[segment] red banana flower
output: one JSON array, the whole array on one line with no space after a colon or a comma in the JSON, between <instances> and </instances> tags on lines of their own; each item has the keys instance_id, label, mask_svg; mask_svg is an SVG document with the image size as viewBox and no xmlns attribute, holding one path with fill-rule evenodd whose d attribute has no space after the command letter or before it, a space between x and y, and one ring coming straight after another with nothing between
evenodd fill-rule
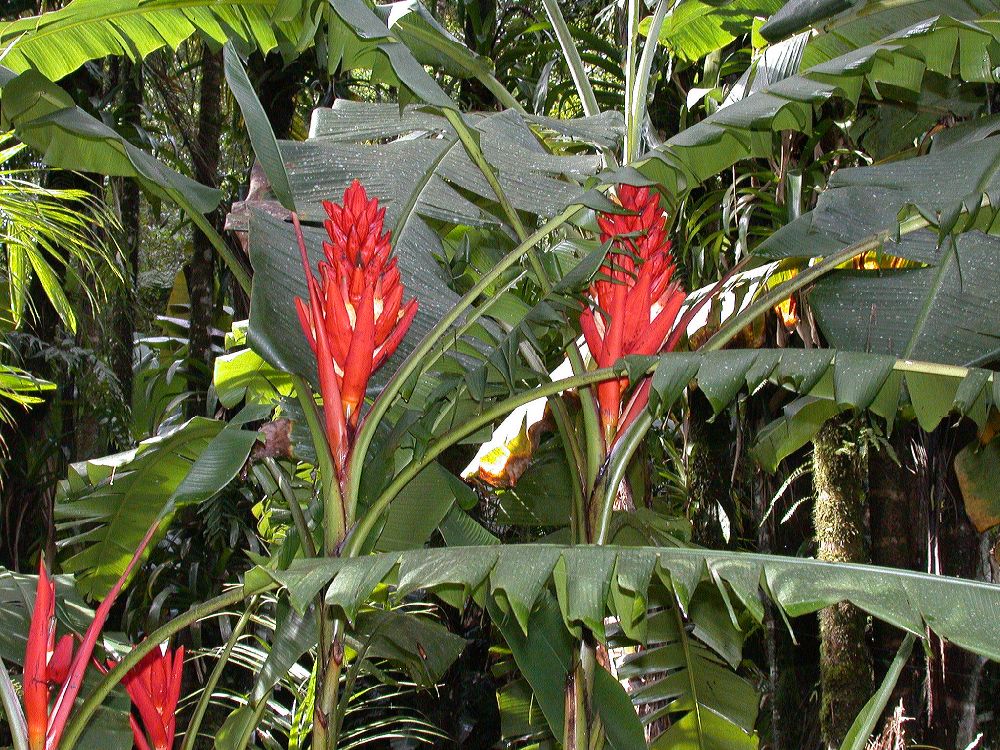
<instances>
[{"instance_id":1,"label":"red banana flower","mask_svg":"<svg viewBox=\"0 0 1000 750\"><path fill-rule=\"evenodd\" d=\"M603 214L598 217L602 241L612 240L612 251L601 269L601 277L590 287L589 296L597 312L589 305L580 316L581 327L594 360L599 367L608 367L627 355L651 355L661 351L685 298L682 286L671 278L675 268L670 252L671 243L667 237L666 217L661 207L659 194L646 187L620 185L617 190L618 202L629 214ZM622 396L629 380L616 378L598 384L598 401L606 439L609 446L618 430L622 407Z\"/></svg>"},{"instance_id":2,"label":"red banana flower","mask_svg":"<svg viewBox=\"0 0 1000 750\"><path fill-rule=\"evenodd\" d=\"M159 526L158 518L147 531L122 574L97 608L92 621L80 640L80 644L74 653L72 636L66 635L55 643L55 585L42 561L40 565L35 600L24 660L23 687L24 716L29 750L57 750L74 704L79 694L87 667L90 662L102 629L121 590ZM51 686L59 686L56 696L50 707L49 692Z\"/></svg>"},{"instance_id":3,"label":"red banana flower","mask_svg":"<svg viewBox=\"0 0 1000 750\"><path fill-rule=\"evenodd\" d=\"M122 682L138 712L141 722L133 715L129 715L136 746L141 750L169 750L173 746L176 723L175 713L181 687L184 652L183 646L172 652L165 645L148 653L140 662L127 673ZM109 666L113 668L116 664L109 661Z\"/></svg>"},{"instance_id":4,"label":"red banana flower","mask_svg":"<svg viewBox=\"0 0 1000 750\"><path fill-rule=\"evenodd\" d=\"M44 750L49 718L49 696L51 687L63 683L68 673L73 652L73 637L65 634L56 644L55 637L55 586L45 567L44 562L40 561L35 600L25 655L23 681L23 698L30 750Z\"/></svg>"},{"instance_id":5,"label":"red banana flower","mask_svg":"<svg viewBox=\"0 0 1000 750\"><path fill-rule=\"evenodd\" d=\"M312 271L298 217L292 215L309 291L309 301L296 298L295 303L301 327L317 359L321 394L323 398L328 437L338 471L342 470L349 450L349 433L357 428L360 410L370 376L396 349L405 335L417 311L417 301L412 299L404 304L400 273L390 245L390 231L383 232L385 208L379 208L377 198L369 200L363 186L355 179L344 193L342 206L325 200L323 206L329 218L324 224L329 237L323 244L325 259L318 263L319 279Z\"/></svg>"}]
</instances>

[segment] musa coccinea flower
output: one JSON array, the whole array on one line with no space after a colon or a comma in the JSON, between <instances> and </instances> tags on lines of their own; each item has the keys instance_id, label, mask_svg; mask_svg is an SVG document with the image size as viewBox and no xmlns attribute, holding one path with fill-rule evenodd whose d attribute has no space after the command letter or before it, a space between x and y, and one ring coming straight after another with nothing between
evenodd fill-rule
<instances>
[{"instance_id":1,"label":"musa coccinea flower","mask_svg":"<svg viewBox=\"0 0 1000 750\"><path fill-rule=\"evenodd\" d=\"M140 721L132 714L130 718L135 743L139 750L169 750L173 746L176 723L176 708L181 688L184 652L183 646L172 652L165 644L145 655L142 660L126 674L122 682L133 704L138 712ZM109 666L113 668L115 662L109 662Z\"/></svg>"},{"instance_id":2,"label":"musa coccinea flower","mask_svg":"<svg viewBox=\"0 0 1000 750\"><path fill-rule=\"evenodd\" d=\"M55 635L56 624L55 611L55 586L45 567L44 562L40 562L36 594L25 654L23 678L23 701L30 750L44 750L49 723L49 707L50 687L61 684L66 680L73 654L73 637L65 634L56 644Z\"/></svg>"},{"instance_id":3,"label":"musa coccinea flower","mask_svg":"<svg viewBox=\"0 0 1000 750\"><path fill-rule=\"evenodd\" d=\"M55 644L55 585L42 561L40 566L34 606L27 642L24 664L23 692L25 726L30 750L57 750L82 685L103 627L118 596L159 526L158 518L146 532L121 575L108 592L95 611L93 619L81 638L79 646L74 653L72 636L65 636ZM53 702L49 703L49 689L53 686L59 686Z\"/></svg>"},{"instance_id":4,"label":"musa coccinea flower","mask_svg":"<svg viewBox=\"0 0 1000 750\"><path fill-rule=\"evenodd\" d=\"M355 179L345 192L342 205L324 200L323 205L328 217L324 224L330 240L323 243L325 259L318 263L318 279L313 273L297 216L292 214L309 290L309 301L296 298L296 307L301 327L317 359L321 394L323 398L328 438L338 471L343 469L349 449L349 436L357 428L360 410L370 376L396 349L405 335L417 311L417 300L403 301L404 292L397 263L390 244L390 231L383 232L385 209L379 207L377 198L369 199L362 185Z\"/></svg>"},{"instance_id":5,"label":"musa coccinea flower","mask_svg":"<svg viewBox=\"0 0 1000 750\"><path fill-rule=\"evenodd\" d=\"M581 327L591 353L598 367L609 367L622 357L630 355L652 355L662 350L685 298L684 290L672 277L675 269L667 236L666 215L661 207L659 194L647 187L638 188L621 184L617 189L617 201L629 214L602 214L598 218L602 241L612 241L612 249L588 293L589 301L580 318ZM616 378L598 384L598 400L606 442L610 445L619 426L622 408L622 394L628 386L628 380ZM629 414L636 413L633 404Z\"/></svg>"}]
</instances>

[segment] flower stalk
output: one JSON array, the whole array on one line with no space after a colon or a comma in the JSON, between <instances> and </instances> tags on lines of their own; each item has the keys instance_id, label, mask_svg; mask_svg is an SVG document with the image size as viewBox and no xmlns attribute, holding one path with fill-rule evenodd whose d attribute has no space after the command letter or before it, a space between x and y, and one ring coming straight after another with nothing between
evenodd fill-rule
<instances>
[{"instance_id":1,"label":"flower stalk","mask_svg":"<svg viewBox=\"0 0 1000 750\"><path fill-rule=\"evenodd\" d=\"M673 348L679 338L671 335L686 297L682 287L673 278L675 267L667 234L667 218L658 193L647 187L624 185L618 185L616 199L624 212L599 214L598 219L602 242L610 244L609 253L589 291L579 322L592 357L598 369L612 368L621 358L632 355L653 355ZM588 466L589 475L596 477L590 488L581 542L607 544L611 511L624 477L624 469L634 450L631 439L625 451L619 450L618 442L648 405L650 378L646 375L637 384L617 375L598 382L596 392L601 428L599 436L590 435L589 455L599 457L600 466ZM567 750L586 750L603 745L604 729L592 701L596 669L601 669L591 634L584 632L566 688L566 713L563 742ZM631 399L624 400L631 387ZM627 460L615 460L624 454Z\"/></svg>"},{"instance_id":2,"label":"flower stalk","mask_svg":"<svg viewBox=\"0 0 1000 750\"><path fill-rule=\"evenodd\" d=\"M317 420L311 391L301 379L296 386L317 449L324 488L324 555L339 556L354 519L358 481L352 476L362 470L353 460L356 438L363 425L362 415L368 383L373 373L397 350L417 312L417 300L405 301L397 259L392 252L390 231L384 231L385 208L380 208L377 198L370 199L357 179L345 191L342 204L324 200L328 241L323 241L323 256L314 275L298 215L291 213L308 290L308 300L296 298L295 305L301 329L315 357L323 408L323 422ZM320 677L312 740L316 748L336 748L338 736L337 696L344 651L343 626L326 606L319 609Z\"/></svg>"}]
</instances>

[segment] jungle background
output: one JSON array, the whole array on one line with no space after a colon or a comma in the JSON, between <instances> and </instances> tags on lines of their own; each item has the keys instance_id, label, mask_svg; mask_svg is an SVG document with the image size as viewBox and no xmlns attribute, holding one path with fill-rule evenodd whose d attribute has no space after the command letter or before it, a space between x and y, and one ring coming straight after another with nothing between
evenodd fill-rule
<instances>
[{"instance_id":1,"label":"jungle background","mask_svg":"<svg viewBox=\"0 0 1000 750\"><path fill-rule=\"evenodd\" d=\"M336 63L334 32L269 37L258 27L285 2L227 3L223 23L170 17L160 43L116 37L107 25L82 16L72 30L80 55L30 47L32 16L58 11L61 3L8 0L0 10L0 63L51 81L139 168L96 170L101 155L28 121L37 102L57 96L39 80L4 76L0 98L0 223L4 262L0 357L6 372L0 483L0 590L7 590L44 555L57 572L80 574L105 554L79 526L158 502L150 486L176 487L203 445L184 445L131 481L115 508L75 505L87 480L116 465L100 457L157 448L149 439L200 418L230 420L246 402L220 390L217 361L239 350L251 300L233 270L252 273L240 216L267 192L240 104L228 84L221 41L236 38L248 78L277 140L306 142L315 110L343 101L396 106L397 89L377 71ZM996 4L987 1L784 3L779 0L681 0L667 5L649 75L641 150L658 147L745 98L791 77L839 92L800 111L758 112L770 125L746 131L748 157L732 164L704 146L705 177L677 184L669 197L670 233L680 277L689 291L714 285L780 229L792 227L839 187L846 198L827 209L824 227L848 236L885 197L861 191L844 170L877 167L917 206L928 196L973 194L956 184L974 165L987 208L995 158L992 147L913 165L963 138L988 145L1000 96L995 76ZM721 400L689 387L680 410L656 424L641 448L629 489L646 525L686 546L854 562L997 583L1000 464L997 408L952 410L955 392L927 380L927 398L910 406L851 410L792 398L773 384ZM941 214L900 256L874 249L808 286L741 332L729 347L847 350L993 371L1000 360L1000 266L995 235ZM497 113L517 103L524 113L558 119L624 110L629 3L568 1L557 4L592 87L593 101L583 101L551 14L542 1L428 0L422 10L490 68L498 87L439 65L426 70L463 112ZM735 658L731 665L752 688L758 746L784 750L838 746L899 652L902 633L846 603L787 622L768 602L761 623L698 635ZM459 657L427 688L405 672L366 674L350 721L352 742L378 747L522 747L549 741L503 638L480 605L454 610L416 591L403 606L422 610L466 643ZM286 453L269 442L217 490L180 508L113 612L111 629L135 640L242 576L280 539L289 520L277 510L278 478L268 462ZM876 723L874 747L1000 748L1000 667L929 633L910 655ZM182 728L235 628L242 632L210 700L197 747L212 747L234 709L246 704L269 653L282 604L264 597L243 622L239 610L201 623L180 636L193 656L179 712ZM549 493L566 482L550 430L542 427L527 450L527 469L513 488L470 479L459 501L479 528L508 544L550 532ZM299 713L309 680L309 660L300 656L288 664L250 741L259 747L297 747ZM920 23L988 37L982 53L962 35L953 63L921 70L903 58L861 54L880 39L904 39ZM436 263L459 294L470 288L509 240L482 226L445 235ZM187 207L152 186L161 169L222 192L218 202L190 193ZM478 447L460 444L441 455L440 466L457 478ZM691 336L691 350L721 326L721 310L712 306L704 330ZM826 235L799 249L802 256L826 256L838 245ZM114 0L102 12L123 18L144 6L137 0ZM77 577L78 603L100 594L93 577ZM224 242L222 247L192 222L191 205ZM441 547L454 529L434 526L428 544ZM638 3L647 33L656 4ZM920 47L928 57L947 54L936 41ZM788 265L774 275L787 280L804 267ZM725 611L726 603L706 596L703 607ZM950 244L955 252L930 259L931 249ZM997 631L995 610L982 625ZM523 288L523 305L538 302Z\"/></svg>"}]
</instances>

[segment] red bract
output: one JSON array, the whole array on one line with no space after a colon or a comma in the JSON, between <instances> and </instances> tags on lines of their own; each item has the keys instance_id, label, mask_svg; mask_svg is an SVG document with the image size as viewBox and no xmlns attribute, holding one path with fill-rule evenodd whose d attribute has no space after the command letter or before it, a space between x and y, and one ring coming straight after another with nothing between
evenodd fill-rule
<instances>
[{"instance_id":1,"label":"red bract","mask_svg":"<svg viewBox=\"0 0 1000 750\"><path fill-rule=\"evenodd\" d=\"M405 335L417 311L416 299L403 304L403 290L396 258L392 254L389 231L383 232L385 209L379 208L377 198L369 200L363 186L356 180L345 190L342 206L325 200L323 206L329 218L324 222L330 240L323 243L325 259L318 264L319 279L313 274L297 216L292 215L309 289L308 302L296 297L296 306L301 327L316 357L330 443L338 469L342 469L348 450L348 431L357 427L360 409L371 374L394 352Z\"/></svg>"},{"instance_id":2,"label":"red bract","mask_svg":"<svg viewBox=\"0 0 1000 750\"><path fill-rule=\"evenodd\" d=\"M73 706L79 694L87 668L111 608L159 526L158 518L147 531L122 574L112 587L94 613L94 618L81 638L79 647L74 653L72 636L65 636L55 644L55 586L42 561L40 565L35 601L26 648L23 673L24 715L30 750L56 750L59 746ZM49 688L58 684L59 688L50 710L49 701Z\"/></svg>"},{"instance_id":3,"label":"red bract","mask_svg":"<svg viewBox=\"0 0 1000 750\"><path fill-rule=\"evenodd\" d=\"M141 724L134 716L130 717L135 743L139 750L168 750L173 746L176 722L175 712L181 688L184 650L181 646L174 652L163 646L149 653L121 680L139 714Z\"/></svg>"},{"instance_id":4,"label":"red bract","mask_svg":"<svg viewBox=\"0 0 1000 750\"><path fill-rule=\"evenodd\" d=\"M44 562L40 562L36 594L25 654L23 678L23 697L30 750L43 750L48 721L49 690L51 681L48 668L55 649L55 596L54 583L48 575Z\"/></svg>"},{"instance_id":5,"label":"red bract","mask_svg":"<svg viewBox=\"0 0 1000 750\"><path fill-rule=\"evenodd\" d=\"M36 594L25 654L23 677L23 696L25 720L28 731L29 749L34 750L43 750L54 746L46 741L46 735L51 731L49 707L50 688L66 684L73 658L73 636L65 635L56 642L55 637L56 624L55 611L55 585L42 560L40 561Z\"/></svg>"},{"instance_id":6,"label":"red bract","mask_svg":"<svg viewBox=\"0 0 1000 750\"><path fill-rule=\"evenodd\" d=\"M617 191L618 201L630 214L603 214L598 217L602 241L612 240L612 251L601 269L601 277L590 287L589 296L596 310L588 306L581 315L581 327L592 355L599 367L608 367L626 355L654 355L663 347L685 298L683 290L672 278L675 267L670 252L671 243L667 238L666 217L660 204L659 194L647 187L639 188L621 184ZM619 426L622 393L628 384L627 379L614 379L598 384L598 398L605 435L610 442Z\"/></svg>"}]
</instances>

